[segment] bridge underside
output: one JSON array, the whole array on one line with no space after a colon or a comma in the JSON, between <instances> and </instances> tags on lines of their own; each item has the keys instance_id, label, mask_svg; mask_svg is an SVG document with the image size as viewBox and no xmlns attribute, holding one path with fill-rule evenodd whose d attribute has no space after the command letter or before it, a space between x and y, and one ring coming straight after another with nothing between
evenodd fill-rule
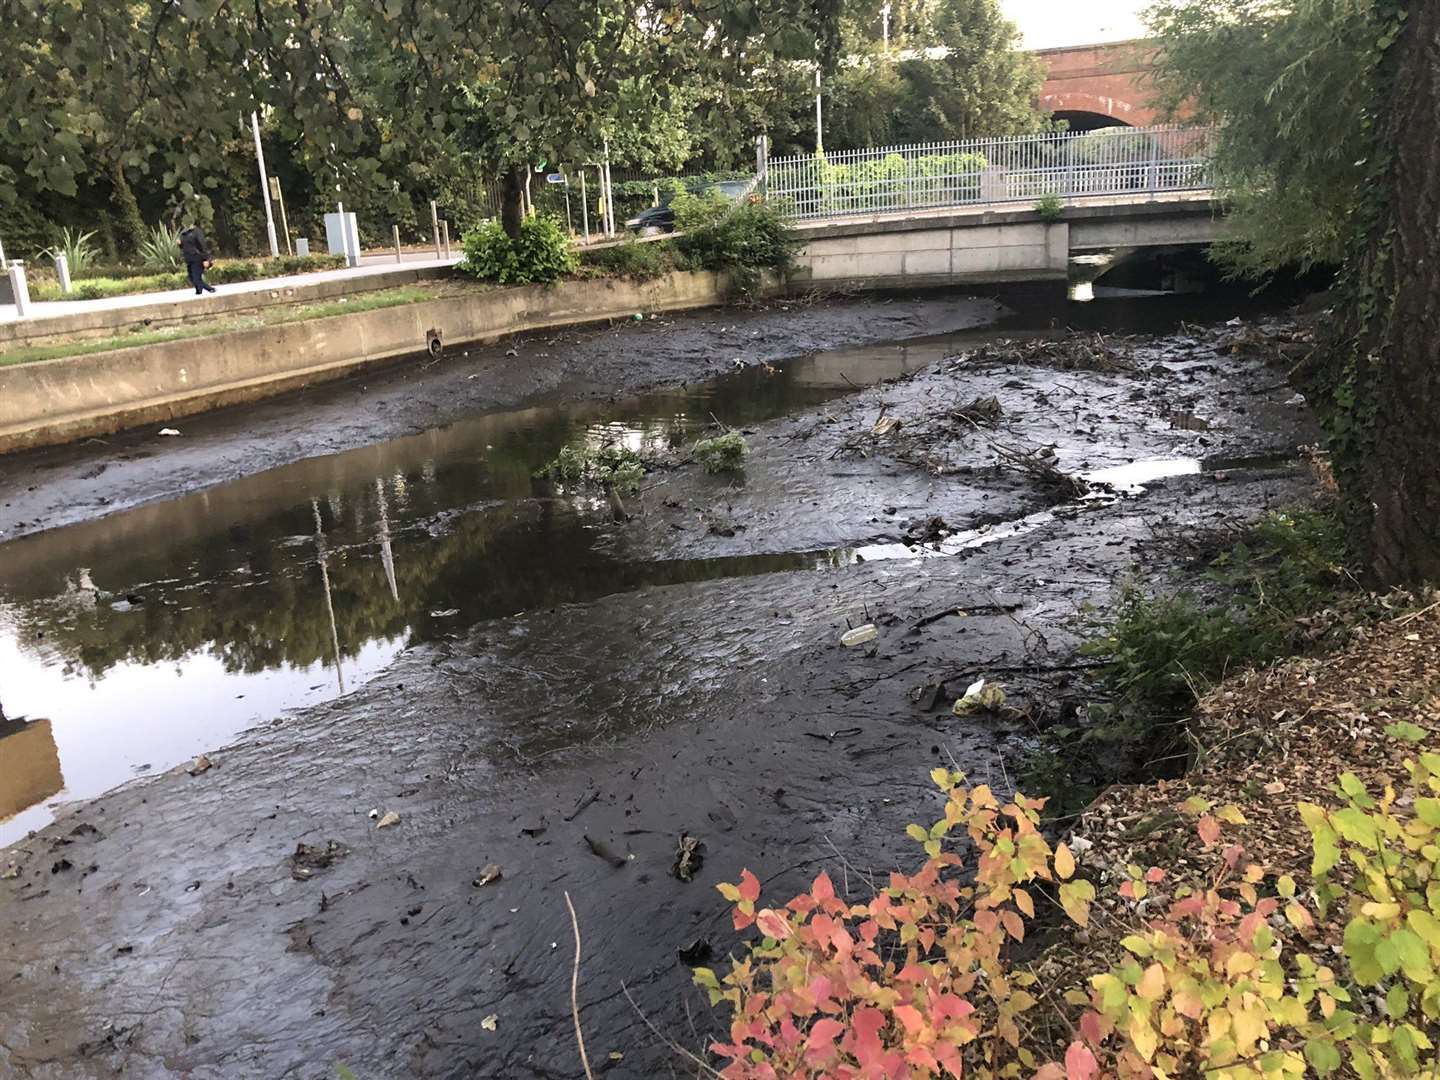
<instances>
[{"instance_id":1,"label":"bridge underside","mask_svg":"<svg viewBox=\"0 0 1440 1080\"><path fill-rule=\"evenodd\" d=\"M1074 256L1125 250L1205 246L1220 237L1222 225L1216 203L1208 194L1187 193L1136 200L1114 197L1071 200L1058 220L1045 220L1035 209L965 209L904 216L898 215L800 224L796 230L804 243L792 281L801 288L816 286L876 288L1069 280Z\"/></svg>"}]
</instances>

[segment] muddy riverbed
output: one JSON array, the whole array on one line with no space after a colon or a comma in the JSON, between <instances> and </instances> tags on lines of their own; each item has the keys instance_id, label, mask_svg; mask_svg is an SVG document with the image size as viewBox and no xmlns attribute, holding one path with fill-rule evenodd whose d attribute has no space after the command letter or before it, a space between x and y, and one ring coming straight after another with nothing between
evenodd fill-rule
<instances>
[{"instance_id":1,"label":"muddy riverbed","mask_svg":"<svg viewBox=\"0 0 1440 1080\"><path fill-rule=\"evenodd\" d=\"M1310 490L1292 449L1313 436L1303 408L1237 329L1182 329L1192 305L1001 312L991 302L934 297L752 313L722 312L513 345L183 425L182 440L138 436L26 459L27 476L0 483L9 535L70 523L0 545L0 699L12 720L0 730L0 875L0 1065L20 1076L331 1076L342 1061L359 1076L579 1076L569 1030L570 892L587 939L581 1002L591 1053L612 1076L668 1075L668 1057L627 1002L622 983L663 1031L698 1047L715 1019L690 988L680 948L723 955L736 943L714 884L751 867L778 899L826 866L849 891L910 855L903 825L933 812L927 769L948 760L1002 787L1036 732L1084 692L1075 650L1087 604L1103 608L1129 575L1159 582L1177 563L1169 535L1251 516ZM620 507L597 491L554 491L530 475L562 446L621 443L666 459ZM1124 364L1019 363L994 339L1048 333L1055 318L1106 328L1140 324L1165 333L1123 344ZM751 449L743 475L714 477L683 461L685 448L716 422L744 430ZM949 715L953 697L978 676L999 680L1035 722ZM1002 459L1048 445L1057 471L1111 481L1120 494L1085 501ZM690 883L671 875L682 831L702 839L704 862ZM993 396L1000 413L975 428L956 408ZM845 650L839 635L867 621L880 628L874 644ZM205 752L210 769L173 767Z\"/></svg>"}]
</instances>

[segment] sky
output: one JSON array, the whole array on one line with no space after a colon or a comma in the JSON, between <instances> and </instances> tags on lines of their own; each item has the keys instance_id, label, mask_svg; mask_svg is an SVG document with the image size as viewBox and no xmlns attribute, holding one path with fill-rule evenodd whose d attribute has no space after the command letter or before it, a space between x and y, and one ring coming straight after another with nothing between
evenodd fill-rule
<instances>
[{"instance_id":1,"label":"sky","mask_svg":"<svg viewBox=\"0 0 1440 1080\"><path fill-rule=\"evenodd\" d=\"M1144 36L1145 28L1140 14L1149 4L1150 0L1001 0L1006 14L1019 28L1023 37L1023 48L1037 49L1115 41Z\"/></svg>"}]
</instances>

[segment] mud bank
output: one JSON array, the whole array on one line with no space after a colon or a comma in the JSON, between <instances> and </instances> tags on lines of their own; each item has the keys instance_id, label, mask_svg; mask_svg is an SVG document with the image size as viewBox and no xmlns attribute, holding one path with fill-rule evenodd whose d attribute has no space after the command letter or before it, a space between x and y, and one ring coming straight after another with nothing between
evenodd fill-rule
<instances>
[{"instance_id":1,"label":"mud bank","mask_svg":"<svg viewBox=\"0 0 1440 1080\"><path fill-rule=\"evenodd\" d=\"M714 884L750 866L777 897L826 868L850 895L909 855L903 825L934 811L926 771L943 760L1001 787L1036 730L1083 696L1082 607L1104 607L1129 574L1160 583L1175 562L1164 535L1246 517L1304 495L1311 482L1283 451L1311 433L1276 371L1210 337L1171 337L1137 344L1133 369L1103 372L936 357L916 374L757 421L720 417L747 429L752 452L743 478L714 478L687 464L655 473L619 516L601 499L524 494L502 517L486 518L499 493L453 480L452 509L420 502L387 522L384 541L337 474L299 480L274 531L247 517L276 564L245 560L247 578L214 595L235 625L205 626L195 642L238 640L277 600L242 609L234 598L283 579L285 552L299 552L339 620L297 622L286 641L397 641L393 658L360 688L270 722L223 750L197 776L178 769L77 807L0 859L0 976L0 1065L20 1076L330 1076L342 1061L360 1077L581 1075L568 1031L569 925L562 894L572 895L587 943L580 1003L592 1055L615 1077L669 1075L669 1058L624 999L623 982L662 1031L697 1048L716 1019L691 990L680 953L724 955L735 943ZM1194 465L1130 498L1082 505L996 463L997 443L1052 447L1065 472L1181 457ZM138 561L144 643L180 634L194 552L180 547L169 586ZM523 590L518 552L537 543L525 523L568 515L586 544L543 549L553 590ZM977 676L1000 680L1030 721L949 715L952 699ZM344 558L362 559L381 589L408 597L405 611L348 605ZM50 648L97 646L77 630L137 614L116 588L96 620L45 627ZM945 421L956 405L993 394L1003 413L983 434ZM912 527L940 516L947 534L988 540L937 558ZM671 875L682 831L704 841L704 864L688 884ZM229 528L260 492L240 490L215 521L191 518L196 534ZM52 572L33 550L60 542L70 530L15 546L37 580ZM880 628L871 646L842 649L840 633L866 621ZM179 526L157 505L135 548ZM471 570L416 579L406 569L448 559ZM73 541L73 566L107 542L99 532ZM421 492L426 460L423 455L402 471L406 491ZM902 421L892 441L872 434L881 411ZM400 817L382 830L372 812ZM501 522L474 534L468 520Z\"/></svg>"},{"instance_id":2,"label":"mud bank","mask_svg":"<svg viewBox=\"0 0 1440 1080\"><path fill-rule=\"evenodd\" d=\"M429 430L483 410L504 408L562 393L566 400L605 398L715 377L736 365L773 361L839 346L941 333L994 322L1005 311L998 302L966 295L932 295L916 299L877 299L807 305L777 304L757 309L726 308L599 328L530 334L495 345L452 350L436 365L421 357L360 377L291 394L257 405L224 410L180 422L181 439L158 439L154 429L119 434L73 446L6 456L0 464L0 538L8 539L176 495L288 463Z\"/></svg>"}]
</instances>

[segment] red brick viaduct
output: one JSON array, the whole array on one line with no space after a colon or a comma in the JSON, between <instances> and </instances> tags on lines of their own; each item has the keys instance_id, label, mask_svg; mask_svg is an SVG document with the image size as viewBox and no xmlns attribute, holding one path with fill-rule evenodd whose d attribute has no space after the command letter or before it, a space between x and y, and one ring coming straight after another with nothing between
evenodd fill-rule
<instances>
[{"instance_id":1,"label":"red brick viaduct","mask_svg":"<svg viewBox=\"0 0 1440 1080\"><path fill-rule=\"evenodd\" d=\"M1160 114L1149 104L1151 92L1147 76L1153 65L1153 45L1142 39L1107 44L1083 45L1039 50L1035 53L1048 66L1049 74L1041 92L1040 104L1061 119L1069 120L1072 130L1087 130L1119 123L1131 126L1146 126L1161 122Z\"/></svg>"}]
</instances>

